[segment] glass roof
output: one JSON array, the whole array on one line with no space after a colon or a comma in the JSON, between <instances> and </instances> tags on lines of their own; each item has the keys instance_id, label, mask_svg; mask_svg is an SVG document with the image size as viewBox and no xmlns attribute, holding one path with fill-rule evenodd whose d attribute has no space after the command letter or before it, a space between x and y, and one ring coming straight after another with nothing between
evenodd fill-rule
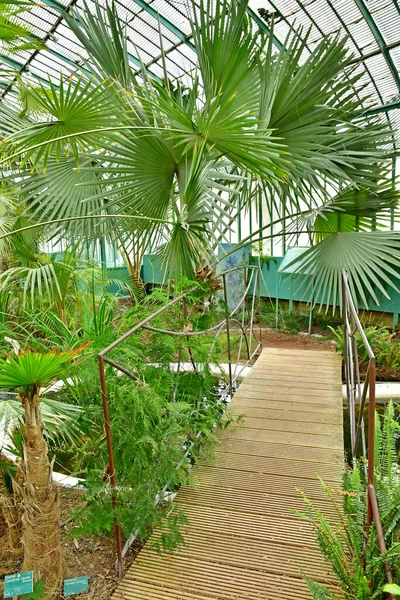
<instances>
[{"instance_id":1,"label":"glass roof","mask_svg":"<svg viewBox=\"0 0 400 600\"><path fill-rule=\"evenodd\" d=\"M353 55L353 63L362 74L366 104L371 112L382 114L382 118L389 119L394 129L398 132L400 125L400 0L250 0L248 11L256 27L268 31L274 19L274 41L277 46L284 45L287 34L302 27L303 36L309 31L309 35L306 52L311 51L325 34L348 35L348 45ZM192 42L187 0L114 0L119 15L126 24L129 40L128 48L133 67L139 71L141 61L145 64L149 74L155 77L162 77L162 70L160 51L160 28L163 47L167 55L167 67L172 78L181 78L185 84L186 74L196 67L196 56ZM0 53L0 62L17 69L28 79L47 83L49 76L56 84L61 71L67 75L82 69L86 56L82 46L63 22L63 11L78 13L84 10L84 0L32 0L32 8L20 14L19 19L30 27L35 36L46 41L46 49L38 51L22 51L7 55ZM7 77L2 74L0 81L0 97L12 97L14 77L11 71ZM93 0L86 0L89 11L95 11ZM100 6L104 6L107 0L99 0ZM396 141L400 143L399 134Z\"/></svg>"}]
</instances>

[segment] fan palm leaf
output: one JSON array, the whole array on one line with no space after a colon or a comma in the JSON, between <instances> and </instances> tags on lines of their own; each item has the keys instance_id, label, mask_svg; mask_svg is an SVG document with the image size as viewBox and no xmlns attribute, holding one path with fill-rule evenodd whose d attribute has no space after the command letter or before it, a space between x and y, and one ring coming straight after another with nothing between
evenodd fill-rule
<instances>
[{"instance_id":1,"label":"fan palm leaf","mask_svg":"<svg viewBox=\"0 0 400 600\"><path fill-rule=\"evenodd\" d=\"M27 389L43 387L59 377L62 372L70 369L71 363L82 351L88 345L82 345L72 350L59 353L55 351L44 353L35 352L30 350L21 351L16 355L12 355L7 359L0 359L0 388L14 389L19 388Z\"/></svg>"},{"instance_id":2,"label":"fan palm leaf","mask_svg":"<svg viewBox=\"0 0 400 600\"><path fill-rule=\"evenodd\" d=\"M337 190L339 181L352 189L378 186L386 156L385 146L393 134L388 127L363 115L361 76L349 68L345 41L336 37L323 39L304 61L304 50L309 36L289 35L282 50L276 52L269 37L255 31L246 14L248 2L200 0L200 11L193 0L191 11L194 43L198 54L198 68L187 91L179 82L173 85L164 73L164 82L151 79L143 66L140 85L130 69L125 28L110 4L104 12L99 5L79 21L67 17L67 22L88 52L87 69L80 77L31 92L47 114L23 121L11 110L1 107L5 118L10 111L10 125L1 125L9 162L15 156L26 169L15 168L13 179L22 191L21 202L37 216L76 215L104 216L111 206L114 213L133 214L140 218L167 220L173 214L177 222L156 225L157 236L170 239L163 249L165 263L176 276L179 260L191 276L196 262L208 259L215 243L230 225L237 208L237 193L245 189L246 177L251 177L260 192L267 193L282 220L292 211L315 210L326 202L326 187ZM211 177L214 187L201 184L202 193L190 195L184 179L195 164L193 189L199 189L200 174L211 169L221 177ZM125 218L108 221L106 231L123 245ZM359 214L342 220L341 228L364 227ZM326 227L321 225L322 237L335 229L334 217L328 217ZM81 221L81 232L88 237L94 236L96 227L86 228ZM243 178L234 185L228 175L236 172ZM251 202L254 196L252 188L241 197ZM336 247L324 240L323 252ZM156 226L149 221L142 232ZM212 228L206 213L212 214Z\"/></svg>"},{"instance_id":3,"label":"fan palm leaf","mask_svg":"<svg viewBox=\"0 0 400 600\"><path fill-rule=\"evenodd\" d=\"M379 306L383 298L389 298L388 288L399 291L396 281L400 279L400 234L396 232L379 231L367 232L353 232L333 233L315 246L308 249L300 256L288 264L286 268L295 267L297 273L309 275L309 282L306 286L305 295L312 291L314 303L318 303L322 306L332 304L334 309L341 304L341 279L343 270L347 270L350 289L355 300L365 306L369 305L369 299Z\"/></svg>"}]
</instances>

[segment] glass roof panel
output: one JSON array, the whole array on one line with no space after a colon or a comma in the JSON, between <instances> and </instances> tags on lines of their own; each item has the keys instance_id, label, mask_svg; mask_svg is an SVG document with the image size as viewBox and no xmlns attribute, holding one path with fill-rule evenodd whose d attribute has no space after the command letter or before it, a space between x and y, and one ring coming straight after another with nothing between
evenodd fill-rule
<instances>
[{"instance_id":1,"label":"glass roof panel","mask_svg":"<svg viewBox=\"0 0 400 600\"><path fill-rule=\"evenodd\" d=\"M269 29L273 15L275 22L274 34L282 44L289 32L301 26L304 34L310 28L308 48L312 49L320 40L323 35L340 33L348 36L347 45L356 58L365 58L356 71L363 69L362 82L366 84L362 96L371 95L369 103L375 107L388 103L399 94L399 78L396 73L400 68L400 0L249 0L249 8L265 29ZM191 30L186 0L116 0L116 10L125 23L129 39L129 49L133 66L137 70L137 52L155 76L162 76L162 67L160 63L160 31L164 50L168 53L167 66L172 78L184 76L195 68L196 56L191 47ZM47 41L47 49L39 52L17 53L10 57L22 64L21 71L31 68L30 74L24 75L32 80L34 75L47 80L47 74L57 81L60 71L67 74L75 69L75 63L79 64L86 55L78 41L64 24L59 7L64 6L68 12L72 6L78 14L84 10L82 0L32 0L32 10L21 13L20 18L24 25L29 24L35 35ZM4 92L5 85L14 78L9 74L0 78L0 97ZM399 123L399 110L392 110L387 114L394 126ZM95 10L94 0L87 0L90 12ZM100 7L105 7L107 0L99 0ZM305 50L303 60L308 55Z\"/></svg>"}]
</instances>

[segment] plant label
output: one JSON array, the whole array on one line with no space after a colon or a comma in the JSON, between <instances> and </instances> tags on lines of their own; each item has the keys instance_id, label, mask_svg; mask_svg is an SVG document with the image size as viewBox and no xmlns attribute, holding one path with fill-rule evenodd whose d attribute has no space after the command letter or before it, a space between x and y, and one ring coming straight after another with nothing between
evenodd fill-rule
<instances>
[{"instance_id":1,"label":"plant label","mask_svg":"<svg viewBox=\"0 0 400 600\"><path fill-rule=\"evenodd\" d=\"M88 590L89 584L87 576L82 576L69 579L65 579L64 581L63 596L69 596L76 595L84 592Z\"/></svg>"},{"instance_id":2,"label":"plant label","mask_svg":"<svg viewBox=\"0 0 400 600\"><path fill-rule=\"evenodd\" d=\"M33 592L33 570L28 572L18 573L6 576L4 580L4 598L17 597L17 596Z\"/></svg>"}]
</instances>

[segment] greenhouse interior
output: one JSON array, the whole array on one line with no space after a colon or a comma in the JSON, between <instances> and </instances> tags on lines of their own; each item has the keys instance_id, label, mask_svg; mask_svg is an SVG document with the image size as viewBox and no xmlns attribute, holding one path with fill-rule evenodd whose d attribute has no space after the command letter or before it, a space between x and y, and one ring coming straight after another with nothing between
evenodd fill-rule
<instances>
[{"instance_id":1,"label":"greenhouse interior","mask_svg":"<svg viewBox=\"0 0 400 600\"><path fill-rule=\"evenodd\" d=\"M89 600L394 600L400 592L400 0L0 0L0 594L5 598L60 600L70 596Z\"/></svg>"}]
</instances>

